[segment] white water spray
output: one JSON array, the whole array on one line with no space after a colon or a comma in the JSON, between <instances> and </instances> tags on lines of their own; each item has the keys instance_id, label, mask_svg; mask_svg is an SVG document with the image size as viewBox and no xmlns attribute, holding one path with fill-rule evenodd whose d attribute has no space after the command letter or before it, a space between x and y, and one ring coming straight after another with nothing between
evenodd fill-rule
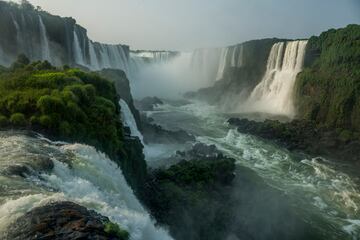
<instances>
[{"instance_id":1,"label":"white water spray","mask_svg":"<svg viewBox=\"0 0 360 240\"><path fill-rule=\"evenodd\" d=\"M71 201L96 211L101 214L108 217L129 232L131 240L170 240L171 238L165 230L155 227L149 215L137 199L131 189L127 184L121 170L118 166L105 155L97 151L92 147L80 144L62 144L48 140L10 133L9 136L0 136L0 181L2 188L0 195L0 239L10 224L13 224L16 219L35 207L41 206L53 201ZM22 178L14 176L3 175L4 170L9 166L23 165L32 168L37 159L50 156L55 168L48 173L43 172L39 174L39 170L35 168L27 178Z\"/></svg>"},{"instance_id":2,"label":"white water spray","mask_svg":"<svg viewBox=\"0 0 360 240\"><path fill-rule=\"evenodd\" d=\"M272 48L268 59L266 72L261 82L254 89L244 106L241 106L242 110L257 112L264 112L274 114L281 114L291 117L295 116L295 112L293 100L293 91L297 74L302 70L304 59L307 41L292 41L285 43L283 42L274 44Z\"/></svg>"}]
</instances>

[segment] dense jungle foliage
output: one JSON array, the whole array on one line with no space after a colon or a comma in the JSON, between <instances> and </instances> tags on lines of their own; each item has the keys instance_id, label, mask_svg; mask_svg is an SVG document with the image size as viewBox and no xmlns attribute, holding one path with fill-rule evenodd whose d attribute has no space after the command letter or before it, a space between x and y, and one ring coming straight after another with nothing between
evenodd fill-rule
<instances>
[{"instance_id":1,"label":"dense jungle foliage","mask_svg":"<svg viewBox=\"0 0 360 240\"><path fill-rule=\"evenodd\" d=\"M298 75L296 86L296 104L298 108L299 117L309 120L313 120L320 125L324 125L328 127L360 131L360 25L348 25L347 27L335 30L331 29L317 37L310 38L307 47L307 52L304 71Z\"/></svg>"},{"instance_id":2,"label":"dense jungle foliage","mask_svg":"<svg viewBox=\"0 0 360 240\"><path fill-rule=\"evenodd\" d=\"M52 66L47 62L38 62L30 63L28 59L22 54L9 70L2 70L0 74L0 126L4 128L12 127L35 130L65 139L87 143L97 147L111 156L116 156L122 149L123 129L119 114L118 97L113 83L93 73L86 73L79 70L66 67L60 70Z\"/></svg>"},{"instance_id":3,"label":"dense jungle foliage","mask_svg":"<svg viewBox=\"0 0 360 240\"><path fill-rule=\"evenodd\" d=\"M235 168L234 159L219 156L218 158L207 158L193 159L189 161L183 161L167 169L163 169L157 170L148 177L147 186L145 190L145 202L159 223L169 225L171 234L177 239L222 239L229 223L231 213L223 205L229 198L229 194L227 191L233 181Z\"/></svg>"}]
</instances>

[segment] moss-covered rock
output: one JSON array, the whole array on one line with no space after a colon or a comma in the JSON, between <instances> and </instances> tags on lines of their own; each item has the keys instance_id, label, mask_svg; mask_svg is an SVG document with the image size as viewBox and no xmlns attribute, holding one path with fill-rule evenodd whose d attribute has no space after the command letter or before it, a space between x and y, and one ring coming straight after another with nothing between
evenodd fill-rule
<instances>
[{"instance_id":1,"label":"moss-covered rock","mask_svg":"<svg viewBox=\"0 0 360 240\"><path fill-rule=\"evenodd\" d=\"M56 240L67 239L79 239L120 240L125 240L129 239L129 233L121 228L116 224L111 222L108 218L101 215L84 207L71 202L55 202L47 205L35 208L17 219L17 221L8 228L4 237L5 240L22 239L52 239Z\"/></svg>"}]
</instances>

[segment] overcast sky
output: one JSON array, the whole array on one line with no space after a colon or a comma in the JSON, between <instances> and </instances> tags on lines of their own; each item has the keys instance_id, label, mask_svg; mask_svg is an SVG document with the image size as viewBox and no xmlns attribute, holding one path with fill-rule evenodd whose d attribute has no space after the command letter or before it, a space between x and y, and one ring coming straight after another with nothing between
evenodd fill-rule
<instances>
[{"instance_id":1,"label":"overcast sky","mask_svg":"<svg viewBox=\"0 0 360 240\"><path fill-rule=\"evenodd\" d=\"M321 32L330 28L343 27L350 23L360 23L360 0L100 0L30 0L34 5L39 6L51 13L63 16L70 16L76 19L78 23L88 29L89 36L94 40L106 43L121 43L130 45L132 49L152 49L189 50L200 47L224 46L248 40L269 37L292 38L306 38L312 35L317 35Z\"/></svg>"}]
</instances>

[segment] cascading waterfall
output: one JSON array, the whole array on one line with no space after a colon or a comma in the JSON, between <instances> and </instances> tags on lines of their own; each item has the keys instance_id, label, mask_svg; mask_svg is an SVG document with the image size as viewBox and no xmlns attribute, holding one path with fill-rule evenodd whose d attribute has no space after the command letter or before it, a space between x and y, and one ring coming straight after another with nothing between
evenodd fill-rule
<instances>
[{"instance_id":1,"label":"cascading waterfall","mask_svg":"<svg viewBox=\"0 0 360 240\"><path fill-rule=\"evenodd\" d=\"M85 66L84 56L82 50L79 39L76 29L74 29L73 34L73 51L75 63L81 65Z\"/></svg>"},{"instance_id":2,"label":"cascading waterfall","mask_svg":"<svg viewBox=\"0 0 360 240\"><path fill-rule=\"evenodd\" d=\"M42 60L47 60L51 62L52 60L50 51L50 47L48 39L47 34L46 28L40 15L39 16L39 20L40 34L41 46L42 56Z\"/></svg>"},{"instance_id":3,"label":"cascading waterfall","mask_svg":"<svg viewBox=\"0 0 360 240\"><path fill-rule=\"evenodd\" d=\"M119 102L121 109L121 115L124 125L130 128L130 129L132 136L138 137L143 144L144 144L143 137L137 126L136 121L127 103L122 99L121 98Z\"/></svg>"},{"instance_id":4,"label":"cascading waterfall","mask_svg":"<svg viewBox=\"0 0 360 240\"><path fill-rule=\"evenodd\" d=\"M14 24L16 31L16 42L20 49L22 49L22 39L20 26L16 19L14 18L13 14L11 14L12 20Z\"/></svg>"},{"instance_id":5,"label":"cascading waterfall","mask_svg":"<svg viewBox=\"0 0 360 240\"><path fill-rule=\"evenodd\" d=\"M174 52L162 51L140 51L136 52L133 52L132 55L150 60L153 63L165 63L169 61L175 57L178 54Z\"/></svg>"},{"instance_id":6,"label":"cascading waterfall","mask_svg":"<svg viewBox=\"0 0 360 240\"><path fill-rule=\"evenodd\" d=\"M10 224L16 224L16 219L34 207L41 206L54 201L71 201L77 203L108 217L130 232L130 240L140 240L144 239L155 240L170 240L171 238L164 230L155 227L149 215L142 206L125 180L121 170L116 164L94 148L86 145L54 142L43 138L37 138L21 134L7 133L2 132L0 140L0 181L1 185L0 198L0 239ZM13 166L23 166L29 170L25 178L7 174ZM38 159L46 159L53 162L54 168L43 171Z\"/></svg>"},{"instance_id":7,"label":"cascading waterfall","mask_svg":"<svg viewBox=\"0 0 360 240\"><path fill-rule=\"evenodd\" d=\"M216 79L215 79L219 65L219 60L221 51L219 50L221 49L196 49L191 53L190 72L191 72L195 79L197 79L202 82L212 84L214 83Z\"/></svg>"},{"instance_id":8,"label":"cascading waterfall","mask_svg":"<svg viewBox=\"0 0 360 240\"><path fill-rule=\"evenodd\" d=\"M147 52L143 51L131 52L131 72L130 76L134 79L132 84L134 91L135 97L144 97L154 95L162 97L177 97L187 92L212 86L218 80L222 79L224 73L227 68L232 67L241 68L244 64L244 48L242 44L237 45L224 48L219 48L197 49L191 52L157 52L151 51ZM143 88L146 92L139 90Z\"/></svg>"},{"instance_id":9,"label":"cascading waterfall","mask_svg":"<svg viewBox=\"0 0 360 240\"><path fill-rule=\"evenodd\" d=\"M224 48L221 50L221 54L220 58L218 71L217 75L216 80L218 80L222 79L224 71L225 71L226 67L227 57L229 52L229 48Z\"/></svg>"},{"instance_id":10,"label":"cascading waterfall","mask_svg":"<svg viewBox=\"0 0 360 240\"><path fill-rule=\"evenodd\" d=\"M273 45L268 59L266 72L261 82L254 89L246 103L239 108L246 111L261 112L276 114L286 115L290 117L294 116L295 112L293 100L293 90L297 74L302 70L304 59L307 41L304 40L300 41L294 41L277 43Z\"/></svg>"},{"instance_id":11,"label":"cascading waterfall","mask_svg":"<svg viewBox=\"0 0 360 240\"><path fill-rule=\"evenodd\" d=\"M90 59L91 67L92 65L93 69L97 70L101 67L99 67L99 63L97 55L95 51L94 45L92 41L90 39L88 43L89 45L89 51Z\"/></svg>"},{"instance_id":12,"label":"cascading waterfall","mask_svg":"<svg viewBox=\"0 0 360 240\"><path fill-rule=\"evenodd\" d=\"M239 45L223 48L222 47L221 51L218 68L216 79L217 80L221 80L223 77L225 70L229 67L235 67L239 68L243 66L245 61L244 60L244 48L243 43Z\"/></svg>"}]
</instances>

